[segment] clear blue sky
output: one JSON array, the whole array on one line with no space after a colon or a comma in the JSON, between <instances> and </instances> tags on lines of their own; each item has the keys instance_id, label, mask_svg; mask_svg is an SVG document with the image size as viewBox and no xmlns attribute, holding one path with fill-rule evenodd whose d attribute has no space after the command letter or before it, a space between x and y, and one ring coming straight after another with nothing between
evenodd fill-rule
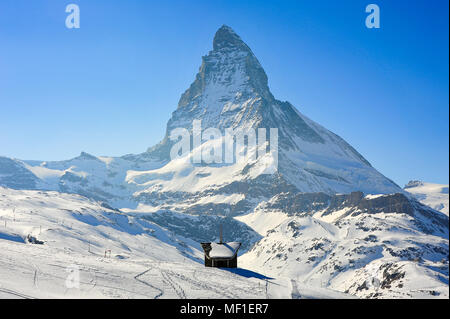
<instances>
[{"instance_id":1,"label":"clear blue sky","mask_svg":"<svg viewBox=\"0 0 450 319\"><path fill-rule=\"evenodd\" d=\"M72 158L83 151L96 155L118 156L128 153L141 153L164 137L165 126L181 94L193 80L203 56L212 48L212 38L217 28L224 24L231 26L253 50L268 74L270 88L278 99L289 101L303 113L347 140L380 171L402 186L411 178L448 184L449 166L449 35L448 0L414 1L242 1L226 0L222 1L54 0L1 0L0 8L0 155L24 159L56 160ZM365 6L370 3L378 4L381 11L381 29L366 29L365 24ZM65 26L65 6L70 3L78 4L81 11L81 28L69 30Z\"/></svg>"}]
</instances>

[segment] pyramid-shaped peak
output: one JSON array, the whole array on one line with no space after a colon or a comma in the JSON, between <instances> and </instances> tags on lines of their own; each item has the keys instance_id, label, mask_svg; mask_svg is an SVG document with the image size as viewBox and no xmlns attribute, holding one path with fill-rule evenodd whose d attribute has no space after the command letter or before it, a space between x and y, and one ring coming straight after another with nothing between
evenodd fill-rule
<instances>
[{"instance_id":1,"label":"pyramid-shaped peak","mask_svg":"<svg viewBox=\"0 0 450 319\"><path fill-rule=\"evenodd\" d=\"M198 99L204 92L207 86L213 87L217 94L226 95L234 95L239 92L235 90L245 90L255 92L268 100L272 101L273 97L268 87L268 80L265 72L256 57L251 50L233 30L230 26L224 25L216 31L213 42L213 50L209 52L206 56L202 57L202 64L194 81L189 88L182 95L179 102L178 107L181 108L190 104L194 105Z\"/></svg>"},{"instance_id":2,"label":"pyramid-shaped peak","mask_svg":"<svg viewBox=\"0 0 450 319\"><path fill-rule=\"evenodd\" d=\"M217 32L228 32L234 34L236 34L232 28L230 26L223 24L218 30Z\"/></svg>"},{"instance_id":3,"label":"pyramid-shaped peak","mask_svg":"<svg viewBox=\"0 0 450 319\"><path fill-rule=\"evenodd\" d=\"M249 49L239 36L234 31L232 28L226 25L222 25L217 31L214 37L213 44L213 49L218 50L222 48L228 47L232 48L233 47L247 50Z\"/></svg>"}]
</instances>

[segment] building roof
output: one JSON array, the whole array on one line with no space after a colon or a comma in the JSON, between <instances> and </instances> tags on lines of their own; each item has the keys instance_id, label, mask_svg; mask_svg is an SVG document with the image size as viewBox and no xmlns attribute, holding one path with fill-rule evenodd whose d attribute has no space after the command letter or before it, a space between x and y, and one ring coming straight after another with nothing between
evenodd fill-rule
<instances>
[{"instance_id":1,"label":"building roof","mask_svg":"<svg viewBox=\"0 0 450 319\"><path fill-rule=\"evenodd\" d=\"M230 242L226 243L211 243L211 249L209 252L209 257L212 258L233 258L237 253L237 252L241 245L241 243L237 242Z\"/></svg>"}]
</instances>

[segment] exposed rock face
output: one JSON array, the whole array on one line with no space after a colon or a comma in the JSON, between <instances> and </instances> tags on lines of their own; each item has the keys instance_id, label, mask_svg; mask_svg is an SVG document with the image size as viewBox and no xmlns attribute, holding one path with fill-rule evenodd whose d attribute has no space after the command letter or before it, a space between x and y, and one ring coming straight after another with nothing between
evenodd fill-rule
<instances>
[{"instance_id":1,"label":"exposed rock face","mask_svg":"<svg viewBox=\"0 0 450 319\"><path fill-rule=\"evenodd\" d=\"M421 186L425 185L424 184L422 181L416 180L412 180L410 181L405 185L404 189L413 188Z\"/></svg>"},{"instance_id":2,"label":"exposed rock face","mask_svg":"<svg viewBox=\"0 0 450 319\"><path fill-rule=\"evenodd\" d=\"M274 276L286 276L304 284L331 288L346 292L365 298L418 298L428 296L438 296L444 298L448 295L448 278L449 274L448 261L448 217L402 194L396 194L380 196L365 196L359 192L346 195L330 195L322 193L306 194L281 194L259 205L254 212L238 219L253 228L263 237L240 260L242 266L265 272Z\"/></svg>"},{"instance_id":3,"label":"exposed rock face","mask_svg":"<svg viewBox=\"0 0 450 319\"><path fill-rule=\"evenodd\" d=\"M384 193L403 192L398 186L375 170L360 154L341 138L305 117L289 103L276 100L269 89L267 75L252 51L230 27L222 25L214 37L212 50L203 58L199 71L190 87L182 94L177 108L168 122L165 136L161 142L142 154L124 156L119 158L97 157L83 152L80 156L71 160L58 162L22 162L23 168L13 167L17 174L27 174L26 182L14 187L25 188L36 187L31 180L37 179L40 188L78 193L119 206L125 202L142 202L153 205L164 202L165 210L170 203L185 201L193 202L205 196L239 194L245 197L242 201L224 204L214 211L219 215L224 209L235 213L247 211L262 199L268 199L278 193L287 191L300 192L348 193L354 191L361 191L365 193ZM250 160L243 164L195 165L190 162L174 163L170 157L170 151L175 142L168 138L173 129L184 128L192 132L193 120L199 120L203 130L212 127L224 132L228 128L245 130L263 128L267 130L265 138L269 142L269 128L278 128L278 169L274 174L262 174L260 162ZM202 205L197 204L182 208L171 205L171 210L201 212ZM7 166L3 161L1 165L4 172L12 171L11 165ZM28 175L26 165L39 168ZM4 185L12 185L4 176L0 181ZM209 211L211 204L204 206Z\"/></svg>"},{"instance_id":4,"label":"exposed rock face","mask_svg":"<svg viewBox=\"0 0 450 319\"><path fill-rule=\"evenodd\" d=\"M361 192L353 192L350 194L334 195L330 195L323 193L315 193L305 194L299 193L295 194L289 193L284 193L276 196L259 208L263 208L269 210L277 210L285 212L289 216L303 216L307 215L312 216L320 211L322 217L330 216L339 211L343 213L339 217L351 216L355 217L361 214L397 214L409 217L422 232L429 234L438 234L442 236L448 236L448 217L402 194L398 193L379 196L366 196Z\"/></svg>"},{"instance_id":5,"label":"exposed rock face","mask_svg":"<svg viewBox=\"0 0 450 319\"><path fill-rule=\"evenodd\" d=\"M172 230L175 234L189 238L199 243L204 242L219 242L219 225L223 226L223 239L225 242L230 241L237 241L242 243L243 250L247 250L262 237L246 225L237 221L232 218L223 218L216 216L209 216L204 214L199 216L191 217L182 216L169 212L158 212L160 213L151 214L144 216L145 219L153 222L161 226Z\"/></svg>"}]
</instances>

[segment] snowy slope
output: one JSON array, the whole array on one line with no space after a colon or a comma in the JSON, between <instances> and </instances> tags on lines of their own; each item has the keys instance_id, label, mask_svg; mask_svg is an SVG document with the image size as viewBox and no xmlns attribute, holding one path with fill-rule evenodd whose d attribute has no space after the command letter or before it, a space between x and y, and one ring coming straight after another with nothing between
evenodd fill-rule
<instances>
[{"instance_id":1,"label":"snowy slope","mask_svg":"<svg viewBox=\"0 0 450 319\"><path fill-rule=\"evenodd\" d=\"M375 170L360 154L341 138L304 116L289 103L276 100L269 89L267 76L259 62L251 50L231 28L223 26L217 32L214 38L212 51L202 58L202 65L191 86L183 94L167 125L166 136L159 144L149 149L148 154L167 160L170 149L174 142L169 139L170 132L177 128L185 128L192 133L194 120L201 120L202 128L217 128L223 132L227 129L265 128L268 133L271 128L277 128L279 137L279 163L277 173L268 176L263 174L262 163L272 160L266 157L239 163L216 165L192 165L192 159L200 152L199 148L193 149L187 158L170 162L163 167L147 171L134 171L127 175L127 181L142 189L134 194L138 201L152 203L156 197L156 193L165 193L175 201L180 196L196 199L202 198L208 194L239 193L239 187L248 188L253 187L258 191L245 193L247 198L241 201L241 211L252 208L251 199L269 198L289 187L297 191L306 192L346 193L358 190L367 193L384 193L403 192L398 186Z\"/></svg>"},{"instance_id":2,"label":"snowy slope","mask_svg":"<svg viewBox=\"0 0 450 319\"><path fill-rule=\"evenodd\" d=\"M408 192L414 195L420 202L444 213L448 216L449 212L449 184L442 184L428 183L420 181L411 181L403 188Z\"/></svg>"},{"instance_id":3,"label":"snowy slope","mask_svg":"<svg viewBox=\"0 0 450 319\"><path fill-rule=\"evenodd\" d=\"M199 244L185 238L177 236L158 226L140 218L128 216L81 196L41 191L20 191L0 187L0 298L268 298L289 298L298 296L289 280L265 277L249 270L239 269L233 271L203 267L203 254L199 249ZM350 296L328 289L317 289L301 285L305 297L347 298ZM80 280L79 287L65 286L72 267L78 267ZM28 239L28 234L38 241L44 244L33 244Z\"/></svg>"},{"instance_id":4,"label":"snowy slope","mask_svg":"<svg viewBox=\"0 0 450 319\"><path fill-rule=\"evenodd\" d=\"M160 227L145 220L128 215L113 209L107 205L96 202L79 195L42 191L20 191L0 187L0 233L2 237L10 236L21 238L25 243L28 234L43 242L48 246L64 250L68 252L89 253L100 255L104 254L105 250L111 250L113 256L118 255L122 258L127 258L131 255L137 257L149 257L163 261L167 260L172 261L178 260L180 254L192 259L201 259L202 255L198 249L192 249L191 245L198 245L191 240L171 235Z\"/></svg>"},{"instance_id":5,"label":"snowy slope","mask_svg":"<svg viewBox=\"0 0 450 319\"><path fill-rule=\"evenodd\" d=\"M307 286L330 288L364 298L448 298L448 278L449 274L448 255L448 217L416 202L411 202L407 197L400 194L393 195L358 197L354 195L346 195L341 198L322 198L314 194L308 203L303 196L281 195L259 205L255 212L235 218L256 230L263 238L253 246L251 250L241 257L241 263L244 267L252 265L256 271L265 271L269 276L286 277Z\"/></svg>"}]
</instances>

